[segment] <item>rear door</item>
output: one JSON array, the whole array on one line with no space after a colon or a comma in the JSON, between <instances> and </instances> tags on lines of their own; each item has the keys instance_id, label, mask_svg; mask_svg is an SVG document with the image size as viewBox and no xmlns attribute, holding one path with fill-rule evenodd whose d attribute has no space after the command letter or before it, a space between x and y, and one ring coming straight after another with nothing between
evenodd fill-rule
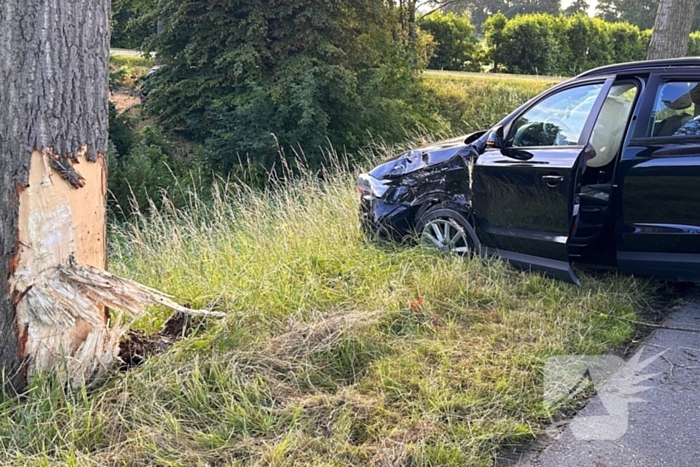
<instances>
[{"instance_id":1,"label":"rear door","mask_svg":"<svg viewBox=\"0 0 700 467\"><path fill-rule=\"evenodd\" d=\"M585 166L584 152L591 151L587 145L597 117L613 81L611 76L572 83L547 93L516 117L503 129L504 137L499 148L487 149L478 159L474 170L473 203L475 229L480 241L483 256L498 254L517 266L540 271L567 281L578 283L569 263L568 240L578 212L577 190L581 173Z\"/></svg>"},{"instance_id":2,"label":"rear door","mask_svg":"<svg viewBox=\"0 0 700 467\"><path fill-rule=\"evenodd\" d=\"M621 192L619 199L616 242L618 266L621 271L668 280L700 282L700 78L696 73L652 75L633 137L623 154L618 178Z\"/></svg>"}]
</instances>

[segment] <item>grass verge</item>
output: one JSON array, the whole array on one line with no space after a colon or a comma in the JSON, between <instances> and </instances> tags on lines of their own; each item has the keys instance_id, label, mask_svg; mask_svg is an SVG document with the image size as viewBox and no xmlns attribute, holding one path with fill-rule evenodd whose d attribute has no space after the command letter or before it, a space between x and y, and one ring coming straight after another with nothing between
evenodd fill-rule
<instances>
[{"instance_id":1,"label":"grass verge","mask_svg":"<svg viewBox=\"0 0 700 467\"><path fill-rule=\"evenodd\" d=\"M549 416L541 400L542 366L549 356L572 353L599 354L628 341L635 331L632 325L609 317L635 318L652 292L649 284L621 276L586 276L580 288L514 270L499 261L464 260L423 251L368 243L357 229L357 198L353 175L338 163L321 178L308 175L293 183L260 193L239 185L219 185L210 204L192 195L185 210L165 209L112 228L111 268L118 273L174 294L179 302L227 312L227 319L202 322L194 335L178 343L171 351L115 378L96 392L67 393L48 379L38 381L24 398L4 402L0 415L0 463L7 465L161 465L165 466L226 465L328 465L488 466L502 446L526 442L541 431ZM166 316L156 308L136 327L154 330Z\"/></svg>"}]
</instances>

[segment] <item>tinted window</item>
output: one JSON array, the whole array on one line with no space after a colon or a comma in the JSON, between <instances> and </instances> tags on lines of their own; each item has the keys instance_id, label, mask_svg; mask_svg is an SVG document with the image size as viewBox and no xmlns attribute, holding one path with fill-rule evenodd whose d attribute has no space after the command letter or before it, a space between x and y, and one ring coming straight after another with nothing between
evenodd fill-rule
<instances>
[{"instance_id":1,"label":"tinted window","mask_svg":"<svg viewBox=\"0 0 700 467\"><path fill-rule=\"evenodd\" d=\"M602 88L602 84L593 84L567 89L550 96L539 102L528 110L514 122L509 133L508 142L510 146L528 147L539 146L565 146L578 144L581 133L591 110Z\"/></svg>"},{"instance_id":2,"label":"tinted window","mask_svg":"<svg viewBox=\"0 0 700 467\"><path fill-rule=\"evenodd\" d=\"M700 97L700 81L675 81L662 83L659 87L655 101L648 136L657 137L690 136L700 135Z\"/></svg>"}]
</instances>

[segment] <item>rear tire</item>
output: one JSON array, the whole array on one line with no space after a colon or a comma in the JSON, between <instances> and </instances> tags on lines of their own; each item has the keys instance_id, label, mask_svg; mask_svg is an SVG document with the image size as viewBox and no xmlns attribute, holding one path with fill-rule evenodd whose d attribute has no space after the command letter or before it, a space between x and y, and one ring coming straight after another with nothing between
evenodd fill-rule
<instances>
[{"instance_id":1,"label":"rear tire","mask_svg":"<svg viewBox=\"0 0 700 467\"><path fill-rule=\"evenodd\" d=\"M472 255L474 251L474 243L469 233L471 229L469 223L462 213L449 208L436 206L429 209L419 216L417 223L417 229L420 244L423 248L466 256Z\"/></svg>"}]
</instances>

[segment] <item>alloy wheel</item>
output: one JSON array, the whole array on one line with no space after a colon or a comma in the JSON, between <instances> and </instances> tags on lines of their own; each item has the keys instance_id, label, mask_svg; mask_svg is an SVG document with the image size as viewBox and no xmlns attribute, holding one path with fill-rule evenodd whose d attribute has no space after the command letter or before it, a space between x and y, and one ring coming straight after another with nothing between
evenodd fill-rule
<instances>
[{"instance_id":1,"label":"alloy wheel","mask_svg":"<svg viewBox=\"0 0 700 467\"><path fill-rule=\"evenodd\" d=\"M424 248L436 250L447 253L453 253L465 255L470 253L470 249L468 237L466 232L456 220L449 218L437 218L429 221L425 224L421 234L421 244Z\"/></svg>"}]
</instances>

